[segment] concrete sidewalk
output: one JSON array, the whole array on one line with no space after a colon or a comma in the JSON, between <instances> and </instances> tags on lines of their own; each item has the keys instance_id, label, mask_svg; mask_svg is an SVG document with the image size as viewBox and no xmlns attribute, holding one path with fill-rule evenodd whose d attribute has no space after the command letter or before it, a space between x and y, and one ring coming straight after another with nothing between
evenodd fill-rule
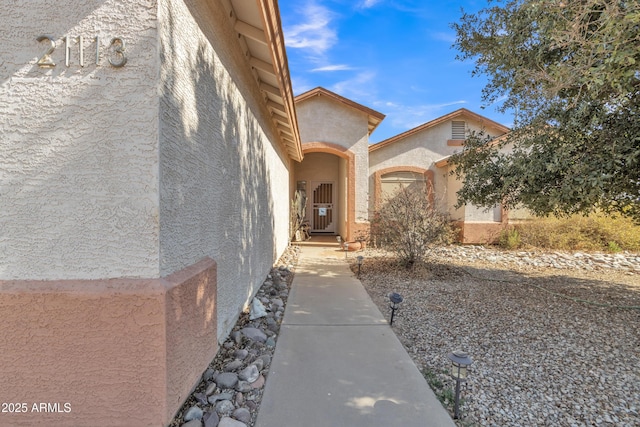
<instances>
[{"instance_id":1,"label":"concrete sidewalk","mask_svg":"<svg viewBox=\"0 0 640 427\"><path fill-rule=\"evenodd\" d=\"M336 246L303 246L276 347L260 409L255 427L333 427L454 426L453 421L441 405L385 320L360 283L349 270L342 251Z\"/></svg>"}]
</instances>

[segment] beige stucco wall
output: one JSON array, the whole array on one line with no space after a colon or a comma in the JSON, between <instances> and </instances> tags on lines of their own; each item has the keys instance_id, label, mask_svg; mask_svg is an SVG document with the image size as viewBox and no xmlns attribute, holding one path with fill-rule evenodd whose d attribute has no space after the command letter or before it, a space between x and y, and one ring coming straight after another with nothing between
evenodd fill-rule
<instances>
[{"instance_id":1,"label":"beige stucco wall","mask_svg":"<svg viewBox=\"0 0 640 427\"><path fill-rule=\"evenodd\" d=\"M453 210L456 198L455 194L460 188L461 184L443 168L436 168L435 162L460 150L461 146L448 146L447 141L451 139L451 121L447 121L413 134L378 149L371 151L369 161L370 185L373 186L374 174L377 171L399 166L407 166L424 168L434 172L435 203L442 212L449 212L453 219L465 219L466 209ZM454 119L466 121L468 130L479 131L483 129L483 125L479 122L462 116ZM466 219L476 221L493 220L493 213L485 215L473 209L471 217ZM503 132L496 129L484 128L489 135L499 135ZM374 201L371 197L370 208L374 208Z\"/></svg>"},{"instance_id":2,"label":"beige stucco wall","mask_svg":"<svg viewBox=\"0 0 640 427\"><path fill-rule=\"evenodd\" d=\"M368 115L365 113L338 101L321 95L310 98L296 104L296 108L301 138L302 142L319 142L335 144L349 149L355 156L355 221L359 222L368 220L368 195L369 189L368 174L369 166L368 143Z\"/></svg>"},{"instance_id":3,"label":"beige stucco wall","mask_svg":"<svg viewBox=\"0 0 640 427\"><path fill-rule=\"evenodd\" d=\"M93 279L115 277L157 277L159 273L158 144L157 50L155 1L87 1L69 0L63 3L35 0L18 5L14 2L0 2L0 169L0 194L2 209L0 213L0 279ZM125 39L128 61L125 67L115 68L108 64L110 39L117 36ZM39 68L35 63L48 45L35 39L42 34L54 35L58 46L51 56L57 65L54 69ZM65 34L74 37L84 35L86 67L80 67L77 43L72 44L70 66L66 66L62 38ZM100 64L95 66L95 35L100 37Z\"/></svg>"},{"instance_id":4,"label":"beige stucco wall","mask_svg":"<svg viewBox=\"0 0 640 427\"><path fill-rule=\"evenodd\" d=\"M219 2L168 0L162 2L160 35L161 41L160 130L160 267L162 275L184 267L207 255L218 262L218 335L221 340L227 336L243 307L257 291L272 264L288 245L289 192L289 162L274 137L268 111L261 102L262 97L238 44L227 15Z\"/></svg>"},{"instance_id":5,"label":"beige stucco wall","mask_svg":"<svg viewBox=\"0 0 640 427\"><path fill-rule=\"evenodd\" d=\"M0 315L7 323L2 330L0 356L1 401L71 402L73 415L15 418L15 425L137 425L166 425L217 351L217 340L223 340L287 243L289 200L289 161L273 134L273 125L226 14L219 2L166 0L81 2L36 0L23 7L0 2L0 249ZM53 52L56 68L44 69L34 64L46 45L35 40L42 33L55 35L60 47ZM128 62L119 69L107 62L107 46L114 35L125 39ZM85 68L78 66L77 45L72 45L70 67L66 67L61 36L85 36ZM100 35L102 54L99 66L95 65L94 35Z\"/></svg>"}]
</instances>

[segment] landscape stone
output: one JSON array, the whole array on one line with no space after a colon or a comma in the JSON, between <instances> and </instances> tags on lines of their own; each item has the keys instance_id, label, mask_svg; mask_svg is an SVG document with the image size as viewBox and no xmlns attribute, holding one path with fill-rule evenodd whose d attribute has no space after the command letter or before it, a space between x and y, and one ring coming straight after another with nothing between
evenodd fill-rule
<instances>
[{"instance_id":1,"label":"landscape stone","mask_svg":"<svg viewBox=\"0 0 640 427\"><path fill-rule=\"evenodd\" d=\"M258 298L254 298L251 305L250 312L250 320L253 320L264 317L268 314L263 304Z\"/></svg>"},{"instance_id":2,"label":"landscape stone","mask_svg":"<svg viewBox=\"0 0 640 427\"><path fill-rule=\"evenodd\" d=\"M218 427L247 427L245 423L235 420L231 418L225 417L226 418L222 418L222 419L218 425Z\"/></svg>"},{"instance_id":3,"label":"landscape stone","mask_svg":"<svg viewBox=\"0 0 640 427\"><path fill-rule=\"evenodd\" d=\"M249 353L248 352L246 349L239 349L235 351L234 355L237 359L242 361L243 360L247 357Z\"/></svg>"},{"instance_id":4,"label":"landscape stone","mask_svg":"<svg viewBox=\"0 0 640 427\"><path fill-rule=\"evenodd\" d=\"M215 373L215 372L212 368L208 368L203 375L203 379L204 381L208 381L212 379Z\"/></svg>"},{"instance_id":5,"label":"landscape stone","mask_svg":"<svg viewBox=\"0 0 640 427\"><path fill-rule=\"evenodd\" d=\"M239 360L235 360L229 363L225 366L223 370L226 372L231 372L236 370L242 367L243 363Z\"/></svg>"},{"instance_id":6,"label":"landscape stone","mask_svg":"<svg viewBox=\"0 0 640 427\"><path fill-rule=\"evenodd\" d=\"M207 395L204 393L194 393L194 398L202 405L206 405L208 402Z\"/></svg>"},{"instance_id":7,"label":"landscape stone","mask_svg":"<svg viewBox=\"0 0 640 427\"><path fill-rule=\"evenodd\" d=\"M219 415L223 416L230 415L233 411L236 408L230 400L221 400L216 403L216 411Z\"/></svg>"},{"instance_id":8,"label":"landscape stone","mask_svg":"<svg viewBox=\"0 0 640 427\"><path fill-rule=\"evenodd\" d=\"M181 427L202 427L202 423L200 419L193 419L195 420L191 420L181 425Z\"/></svg>"},{"instance_id":9,"label":"landscape stone","mask_svg":"<svg viewBox=\"0 0 640 427\"><path fill-rule=\"evenodd\" d=\"M199 420L202 418L203 414L203 410L197 406L192 406L192 407L188 409L186 413L184 414L183 419L184 421Z\"/></svg>"},{"instance_id":10,"label":"landscape stone","mask_svg":"<svg viewBox=\"0 0 640 427\"><path fill-rule=\"evenodd\" d=\"M212 404L214 404L218 401L225 400L229 400L234 396L230 393L221 393L219 394L213 395L208 398L208 402Z\"/></svg>"},{"instance_id":11,"label":"landscape stone","mask_svg":"<svg viewBox=\"0 0 640 427\"><path fill-rule=\"evenodd\" d=\"M255 382L258 378L260 374L258 369L256 365L252 364L246 368L239 373L238 376L241 380L251 383Z\"/></svg>"},{"instance_id":12,"label":"landscape stone","mask_svg":"<svg viewBox=\"0 0 640 427\"><path fill-rule=\"evenodd\" d=\"M212 394L216 391L217 387L217 385L214 381L214 383L209 384L205 392L206 395L208 396Z\"/></svg>"},{"instance_id":13,"label":"landscape stone","mask_svg":"<svg viewBox=\"0 0 640 427\"><path fill-rule=\"evenodd\" d=\"M252 383L251 384L251 388L255 389L259 389L263 387L265 383L265 379L263 375L260 375L256 381Z\"/></svg>"},{"instance_id":14,"label":"landscape stone","mask_svg":"<svg viewBox=\"0 0 640 427\"><path fill-rule=\"evenodd\" d=\"M251 415L250 411L246 408L239 408L234 411L232 415L235 419L244 423L249 423L251 420Z\"/></svg>"},{"instance_id":15,"label":"landscape stone","mask_svg":"<svg viewBox=\"0 0 640 427\"><path fill-rule=\"evenodd\" d=\"M252 327L242 328L242 334L250 340L255 342L259 342L263 343L265 342L267 338L265 334L260 329Z\"/></svg>"},{"instance_id":16,"label":"landscape stone","mask_svg":"<svg viewBox=\"0 0 640 427\"><path fill-rule=\"evenodd\" d=\"M204 425L204 427L217 427L219 422L219 417L216 412L206 412L203 417Z\"/></svg>"},{"instance_id":17,"label":"landscape stone","mask_svg":"<svg viewBox=\"0 0 640 427\"><path fill-rule=\"evenodd\" d=\"M230 389L235 387L238 381L238 375L234 373L222 373L217 376L215 380L218 386L223 389Z\"/></svg>"}]
</instances>

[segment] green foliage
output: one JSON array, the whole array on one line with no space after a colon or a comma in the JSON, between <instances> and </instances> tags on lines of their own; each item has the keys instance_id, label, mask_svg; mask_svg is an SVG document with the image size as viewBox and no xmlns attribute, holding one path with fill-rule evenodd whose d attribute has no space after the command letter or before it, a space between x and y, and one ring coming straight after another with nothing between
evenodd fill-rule
<instances>
[{"instance_id":1,"label":"green foliage","mask_svg":"<svg viewBox=\"0 0 640 427\"><path fill-rule=\"evenodd\" d=\"M507 228L502 230L498 241L499 246L505 249L518 249L521 245L521 240L519 231L515 228Z\"/></svg>"},{"instance_id":2,"label":"green foliage","mask_svg":"<svg viewBox=\"0 0 640 427\"><path fill-rule=\"evenodd\" d=\"M486 103L501 101L500 110L517 112L513 131L498 144L488 144L483 134L471 135L462 152L454 156L451 161L464 184L459 194L459 202L487 206L502 202L509 208L524 206L539 215L554 214L558 216L592 212L599 208L607 212L617 212L640 221L640 119L640 11L640 2L605 0L562 1L556 0L512 0L500 2L476 14L464 14L459 22L452 25L457 33L456 46L460 51L459 59L475 59L475 74L488 75L489 81L482 94ZM508 146L513 150L507 154L498 150Z\"/></svg>"},{"instance_id":3,"label":"green foliage","mask_svg":"<svg viewBox=\"0 0 640 427\"><path fill-rule=\"evenodd\" d=\"M392 195L384 199L382 205L375 211L371 226L371 234L379 245L396 253L400 261L405 267L409 268L424 257L432 246L451 242L454 234L448 216L437 211L429 199L426 187L412 186L407 188L401 187Z\"/></svg>"},{"instance_id":4,"label":"green foliage","mask_svg":"<svg viewBox=\"0 0 640 427\"><path fill-rule=\"evenodd\" d=\"M630 218L612 217L601 214L593 214L586 217L578 215L567 218L542 218L518 224L517 228L523 246L527 246L545 249L603 251L616 252L625 251L640 252L640 226L634 224Z\"/></svg>"}]
</instances>

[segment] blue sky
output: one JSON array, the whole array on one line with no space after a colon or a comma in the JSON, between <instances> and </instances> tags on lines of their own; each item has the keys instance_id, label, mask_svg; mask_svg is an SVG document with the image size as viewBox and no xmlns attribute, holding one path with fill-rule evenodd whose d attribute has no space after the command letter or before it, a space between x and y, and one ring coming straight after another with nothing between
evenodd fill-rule
<instances>
[{"instance_id":1,"label":"blue sky","mask_svg":"<svg viewBox=\"0 0 640 427\"><path fill-rule=\"evenodd\" d=\"M378 142L463 107L508 126L512 125L512 117L496 111L495 105L482 109L481 92L486 82L485 77L471 77L472 63L456 60L456 50L451 47L455 39L455 33L448 24L457 21L461 15L461 6L467 12L475 12L487 5L485 0L436 1L428 0L278 0L279 5L294 93L297 95L315 87L321 86L382 113L387 116L371 136L370 142Z\"/></svg>"}]
</instances>

